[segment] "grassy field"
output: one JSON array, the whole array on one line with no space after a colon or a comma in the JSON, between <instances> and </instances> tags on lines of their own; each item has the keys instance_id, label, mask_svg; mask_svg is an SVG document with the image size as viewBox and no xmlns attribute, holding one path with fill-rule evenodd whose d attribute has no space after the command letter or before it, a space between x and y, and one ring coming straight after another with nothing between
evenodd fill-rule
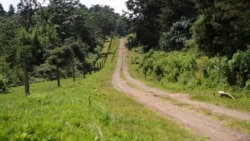
<instances>
[{"instance_id":1,"label":"grassy field","mask_svg":"<svg viewBox=\"0 0 250 141\"><path fill-rule=\"evenodd\" d=\"M114 56L114 52L119 44L117 38L113 43L105 67L98 72L87 76L87 78L78 77L74 83L72 79L65 79L61 81L62 87L57 89L56 81L33 84L31 86L31 95L27 97L23 93L23 87L19 87L10 89L10 93L5 95L0 95L0 141L9 140L66 140L103 141L155 141L178 140L204 140L204 138L196 135L167 119L143 107L132 100L127 98L126 95L113 89L111 83L112 73L116 63Z\"/></svg>"}]
</instances>

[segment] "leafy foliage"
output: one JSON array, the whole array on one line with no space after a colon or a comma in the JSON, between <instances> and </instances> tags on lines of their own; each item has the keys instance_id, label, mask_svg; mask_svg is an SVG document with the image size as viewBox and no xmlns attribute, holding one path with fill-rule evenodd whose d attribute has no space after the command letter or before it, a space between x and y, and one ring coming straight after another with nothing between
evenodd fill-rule
<instances>
[{"instance_id":1,"label":"leafy foliage","mask_svg":"<svg viewBox=\"0 0 250 141\"><path fill-rule=\"evenodd\" d=\"M236 87L249 89L250 72L249 74L250 59L249 50L245 52L237 52L231 60L226 57L219 57L209 58L204 56L200 57L180 52L172 52L168 53L162 52L154 52L152 51L144 55L142 59L135 59L138 61L134 64L139 64L138 68L145 76L158 81L166 83L168 82L179 83L186 86L191 87L219 88L232 87L230 86Z\"/></svg>"},{"instance_id":2,"label":"leafy foliage","mask_svg":"<svg viewBox=\"0 0 250 141\"><path fill-rule=\"evenodd\" d=\"M17 86L25 84L25 93L29 94L29 83L46 80L52 80L56 79L60 80L60 76L65 77L75 77L76 74L87 73L92 70L92 65L94 65L100 55L103 44L108 37L113 37L113 35L118 33L118 25L119 27L119 34L125 31L123 19L119 14L115 13L113 8L106 6L95 5L88 9L85 5L80 4L79 0L50 0L48 5L42 7L40 3L36 0L20 0L16 14L14 8L11 4L9 11L4 16L0 16L0 32L2 33L0 36L0 59L3 66L0 70L0 74L2 74L6 80L6 85L11 86ZM3 12L1 8L0 5L0 12ZM119 20L119 24L115 23Z\"/></svg>"},{"instance_id":3,"label":"leafy foliage","mask_svg":"<svg viewBox=\"0 0 250 141\"><path fill-rule=\"evenodd\" d=\"M195 19L193 16L193 18L181 17L180 20L174 23L173 24L171 27L169 32L163 33L162 33L163 35L161 36L160 45L161 49L167 52L169 51L180 50L184 48L185 46L186 41L191 38L192 35L189 30L193 23Z\"/></svg>"},{"instance_id":4,"label":"leafy foliage","mask_svg":"<svg viewBox=\"0 0 250 141\"><path fill-rule=\"evenodd\" d=\"M235 52L236 53L239 49L243 51L247 49L247 45L250 43L249 40L250 34L249 30L250 28L248 23L249 19L249 11L250 5L249 1L245 0L241 1L238 0L234 1L220 1L214 0L212 1L197 1L197 6L201 14L199 18L193 26L193 31L194 35L193 37L198 45L201 51L210 56L221 55L225 55L231 58Z\"/></svg>"},{"instance_id":5,"label":"leafy foliage","mask_svg":"<svg viewBox=\"0 0 250 141\"><path fill-rule=\"evenodd\" d=\"M196 62L194 56L184 55L180 53L176 52L173 52L169 54L167 54L163 52L150 52L146 54L143 60L143 62L141 62L140 66L143 70L143 72L145 75L149 75L151 74L155 75L158 80L164 79L170 82L177 82L183 74L185 72L194 72L196 69Z\"/></svg>"},{"instance_id":6,"label":"leafy foliage","mask_svg":"<svg viewBox=\"0 0 250 141\"><path fill-rule=\"evenodd\" d=\"M160 26L158 22L159 15L161 12L161 7L164 1L160 0L128 0L126 3L128 10L132 13L128 13L129 19L128 18L130 29L131 27L131 31L135 32L136 35L134 39L135 41L136 42L144 46L147 51L151 48L158 48L159 46L160 32L159 34L160 28Z\"/></svg>"}]
</instances>

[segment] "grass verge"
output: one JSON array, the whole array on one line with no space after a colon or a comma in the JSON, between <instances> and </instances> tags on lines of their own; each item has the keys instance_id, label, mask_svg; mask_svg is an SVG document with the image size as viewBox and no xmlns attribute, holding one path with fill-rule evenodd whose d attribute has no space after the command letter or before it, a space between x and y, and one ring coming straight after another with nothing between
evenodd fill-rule
<instances>
[{"instance_id":1,"label":"grass verge","mask_svg":"<svg viewBox=\"0 0 250 141\"><path fill-rule=\"evenodd\" d=\"M205 139L192 133L183 128L179 125L166 119L154 112L145 108L128 98L124 94L117 91L111 86L112 73L116 64L112 59L117 59L111 53L108 57L105 67L100 71L89 76L85 79L78 77L75 83L70 79L65 79L61 81L62 87L57 89L55 81L33 84L31 86L31 95L27 97L23 95L23 87L19 87L10 89L10 93L5 95L0 95L0 140L75 140L84 140L89 141L96 140L119 141L138 140L142 141L185 140L203 140ZM110 50L116 51L118 41L116 40Z\"/></svg>"}]
</instances>

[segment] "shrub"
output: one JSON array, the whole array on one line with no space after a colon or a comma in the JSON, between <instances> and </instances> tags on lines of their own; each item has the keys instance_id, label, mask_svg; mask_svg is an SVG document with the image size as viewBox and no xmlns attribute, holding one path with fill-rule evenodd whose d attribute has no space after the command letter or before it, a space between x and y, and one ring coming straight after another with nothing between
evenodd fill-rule
<instances>
[{"instance_id":1,"label":"shrub","mask_svg":"<svg viewBox=\"0 0 250 141\"><path fill-rule=\"evenodd\" d=\"M176 52L167 53L163 52L150 52L145 55L142 64L141 62L141 66L143 69L144 75L151 75L155 77L158 81L162 80L164 77L167 81L172 82L177 82L179 79L182 73L186 72L192 72L196 70L196 63L195 59L193 55L183 55L182 53Z\"/></svg>"},{"instance_id":2,"label":"shrub","mask_svg":"<svg viewBox=\"0 0 250 141\"><path fill-rule=\"evenodd\" d=\"M244 52L243 51L239 51L233 55L232 59L229 62L230 67L232 75L228 76L230 81L229 82L230 84L235 85L242 87L244 87L246 83L250 76L250 50Z\"/></svg>"},{"instance_id":3,"label":"shrub","mask_svg":"<svg viewBox=\"0 0 250 141\"><path fill-rule=\"evenodd\" d=\"M7 91L7 86L5 81L2 75L0 75L0 93L6 93Z\"/></svg>"},{"instance_id":4,"label":"shrub","mask_svg":"<svg viewBox=\"0 0 250 141\"><path fill-rule=\"evenodd\" d=\"M183 85L187 85L191 87L200 86L208 88L221 88L236 87L240 89L245 87L246 89L250 89L250 50L246 51L247 52L239 51L232 56L231 60L226 57L215 57L211 58L204 56L198 57L194 55L181 52L171 52L167 53L162 51L151 51L144 55L139 68L143 70L144 75L159 81L175 82L179 82Z\"/></svg>"},{"instance_id":5,"label":"shrub","mask_svg":"<svg viewBox=\"0 0 250 141\"><path fill-rule=\"evenodd\" d=\"M248 90L250 90L250 78L247 82L246 80L245 86L246 84L245 88Z\"/></svg>"}]
</instances>

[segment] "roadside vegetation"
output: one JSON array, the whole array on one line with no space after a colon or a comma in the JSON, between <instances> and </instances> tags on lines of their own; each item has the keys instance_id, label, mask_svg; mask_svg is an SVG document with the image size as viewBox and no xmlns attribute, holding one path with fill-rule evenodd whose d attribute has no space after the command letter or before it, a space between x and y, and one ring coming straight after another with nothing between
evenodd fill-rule
<instances>
[{"instance_id":1,"label":"roadside vegetation","mask_svg":"<svg viewBox=\"0 0 250 141\"><path fill-rule=\"evenodd\" d=\"M87 75L85 80L80 75L74 83L71 79L61 79L63 84L59 89L54 85L55 81L51 81L39 83L31 84L32 95L28 96L23 95L23 87L9 88L9 94L4 95L0 95L0 140L105 140L123 141L132 140L148 141L163 140L201 140L204 139L188 131L175 123L140 105L130 99L124 94L117 91L113 88L111 83L112 75L116 62L112 59L116 59L116 50L119 44L119 40L114 37L106 63L105 67L98 72L91 75ZM109 44L105 44L104 50L107 50Z\"/></svg>"},{"instance_id":2,"label":"roadside vegetation","mask_svg":"<svg viewBox=\"0 0 250 141\"><path fill-rule=\"evenodd\" d=\"M250 92L250 44L249 40L250 34L250 27L248 23L250 17L249 12L250 2L245 0L243 1L238 0L229 2L225 0L219 1L215 0L211 1L198 1L188 0L184 2L179 0L174 1L170 0L158 0L154 1L148 0L144 1L140 0L136 2L133 0L128 0L127 5L129 11L128 22L131 26L131 35L128 36L128 40L127 47L131 50L130 57L131 71L133 75L160 87L176 92L190 93L194 99L213 103L231 108L249 112ZM237 100L223 99L218 96L218 91L224 91L228 92L234 96Z\"/></svg>"},{"instance_id":3,"label":"roadside vegetation","mask_svg":"<svg viewBox=\"0 0 250 141\"><path fill-rule=\"evenodd\" d=\"M146 54L142 54L137 51L140 49L135 49L129 52L129 59L130 73L135 77L140 79L150 85L165 89L165 90L176 93L187 93L191 94L192 98L197 100L214 103L220 105L239 110L249 112L250 92L248 84L242 88L238 86L231 86L227 81L227 77L229 77L234 73L231 66L235 60L228 60L224 58L208 58L204 56L200 57L196 57L191 54L183 52L173 52L169 53L161 52L150 52ZM221 90L226 91L234 96L236 100L229 99L220 97L218 91ZM235 80L242 79L238 76Z\"/></svg>"}]
</instances>

